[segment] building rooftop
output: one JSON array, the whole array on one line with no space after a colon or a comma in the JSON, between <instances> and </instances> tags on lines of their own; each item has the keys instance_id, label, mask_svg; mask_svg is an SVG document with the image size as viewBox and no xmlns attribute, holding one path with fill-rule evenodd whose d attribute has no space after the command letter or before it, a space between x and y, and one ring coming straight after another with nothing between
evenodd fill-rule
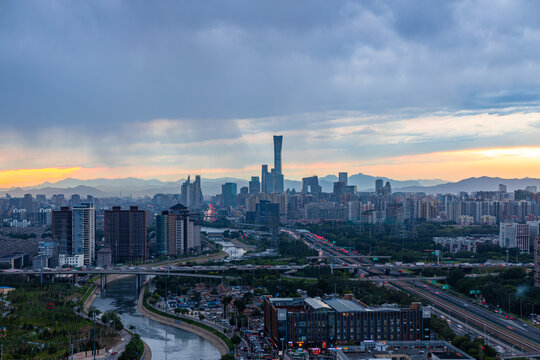
<instances>
[{"instance_id":1,"label":"building rooftop","mask_svg":"<svg viewBox=\"0 0 540 360\"><path fill-rule=\"evenodd\" d=\"M307 298L306 300L305 298L305 303L310 306L314 309L316 310L325 309L331 309L331 307L320 299L312 298Z\"/></svg>"},{"instance_id":2,"label":"building rooftop","mask_svg":"<svg viewBox=\"0 0 540 360\"><path fill-rule=\"evenodd\" d=\"M366 311L366 308L353 301L337 298L334 298L330 299L324 300L325 303L338 312L353 312Z\"/></svg>"}]
</instances>

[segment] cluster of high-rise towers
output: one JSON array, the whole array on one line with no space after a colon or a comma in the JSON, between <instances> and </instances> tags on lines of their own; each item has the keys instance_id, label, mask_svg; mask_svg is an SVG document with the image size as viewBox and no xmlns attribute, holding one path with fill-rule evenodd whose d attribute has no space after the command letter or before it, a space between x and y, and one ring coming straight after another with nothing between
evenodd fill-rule
<instances>
[{"instance_id":1,"label":"cluster of high-rise towers","mask_svg":"<svg viewBox=\"0 0 540 360\"><path fill-rule=\"evenodd\" d=\"M267 164L262 165L260 181L258 176L251 177L251 181L249 183L249 192L252 194L260 192L267 193L282 193L284 190L284 177L282 169L282 147L283 135L273 135L274 151L274 167L269 172Z\"/></svg>"}]
</instances>

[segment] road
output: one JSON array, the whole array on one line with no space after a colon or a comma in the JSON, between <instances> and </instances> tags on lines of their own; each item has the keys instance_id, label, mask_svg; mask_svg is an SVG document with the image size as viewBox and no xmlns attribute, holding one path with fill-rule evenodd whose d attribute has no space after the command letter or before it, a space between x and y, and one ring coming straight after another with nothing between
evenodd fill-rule
<instances>
[{"instance_id":1,"label":"road","mask_svg":"<svg viewBox=\"0 0 540 360\"><path fill-rule=\"evenodd\" d=\"M394 284L394 286L429 301L433 307L440 309L444 312L463 320L479 329L485 329L485 331L493 336L506 342L525 352L540 352L540 344L538 340L540 338L528 332L524 332L508 325L504 326L499 323L499 319L495 318L494 314L485 314L484 309L477 305L471 304L461 299L452 296L441 291L433 291L424 284L403 282Z\"/></svg>"},{"instance_id":2,"label":"road","mask_svg":"<svg viewBox=\"0 0 540 360\"><path fill-rule=\"evenodd\" d=\"M540 353L540 331L522 322L509 323L498 315L466 300L425 284L419 281L403 281L393 283L392 286L401 290L418 296L430 302L432 306L444 313L449 314L468 323L498 339L510 344L523 352ZM320 236L306 232L296 235L312 247L329 256L334 256L338 264L342 265L346 264L360 267L365 273L374 274L391 282L394 277L384 275L383 267L372 266L367 258L363 258L354 252L336 246Z\"/></svg>"}]
</instances>

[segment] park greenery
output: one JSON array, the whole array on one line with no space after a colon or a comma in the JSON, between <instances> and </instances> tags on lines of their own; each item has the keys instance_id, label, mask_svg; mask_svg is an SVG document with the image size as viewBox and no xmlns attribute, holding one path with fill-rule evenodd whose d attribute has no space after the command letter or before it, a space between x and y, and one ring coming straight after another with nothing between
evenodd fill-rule
<instances>
[{"instance_id":1,"label":"park greenery","mask_svg":"<svg viewBox=\"0 0 540 360\"><path fill-rule=\"evenodd\" d=\"M450 224L439 224L427 222L410 223L406 222L402 225L381 224L377 225L330 222L323 222L319 224L301 225L306 229L325 238L340 247L349 248L363 255L384 255L391 256L392 260L407 263L418 261L436 261L433 250L443 250L441 246L433 243L433 237L457 237L477 234L488 235L498 234L500 229L496 226L477 226L463 227ZM491 259L506 260L506 250L497 246L485 245L479 247L476 253L469 252L453 253L443 251L443 259L447 261L462 261L479 263ZM522 262L529 262L533 260L529 255L519 255L518 259ZM512 260L516 258L516 250L511 249L509 254Z\"/></svg>"},{"instance_id":2,"label":"park greenery","mask_svg":"<svg viewBox=\"0 0 540 360\"><path fill-rule=\"evenodd\" d=\"M479 290L481 295L485 298L486 302L494 307L501 308L503 311L525 316L533 312L535 308L540 310L540 288L534 287L533 271L527 272L522 268L513 268L501 271L496 275L490 275L478 277L465 277L466 273L463 269L457 268L451 270L448 275L447 282L453 290L460 292L462 294L473 297L478 297L479 294L470 295L471 290Z\"/></svg>"},{"instance_id":3,"label":"park greenery","mask_svg":"<svg viewBox=\"0 0 540 360\"><path fill-rule=\"evenodd\" d=\"M26 359L30 358L51 359L66 358L70 353L94 349L93 335L94 325L92 321L83 318L75 312L78 300L86 289L77 288L67 283L52 283L46 282L42 288L36 280L25 281L9 278L1 281L4 285L8 282L17 282L16 289L7 295L1 326L5 328L5 335L2 339L3 349L3 359ZM98 325L96 329L96 347L99 347L102 339L113 337L113 331Z\"/></svg>"},{"instance_id":4,"label":"park greenery","mask_svg":"<svg viewBox=\"0 0 540 360\"><path fill-rule=\"evenodd\" d=\"M139 360L144 351L144 344L139 335L138 334L134 334L126 346L125 349L120 356L118 360Z\"/></svg>"}]
</instances>

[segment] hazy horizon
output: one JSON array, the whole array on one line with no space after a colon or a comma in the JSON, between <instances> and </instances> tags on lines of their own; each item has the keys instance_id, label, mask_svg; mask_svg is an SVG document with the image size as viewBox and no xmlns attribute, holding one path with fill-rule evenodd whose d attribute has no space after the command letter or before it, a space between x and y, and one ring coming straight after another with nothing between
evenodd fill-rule
<instances>
[{"instance_id":1,"label":"hazy horizon","mask_svg":"<svg viewBox=\"0 0 540 360\"><path fill-rule=\"evenodd\" d=\"M156 3L100 0L89 2L5 0L0 6L0 188L30 186L71 177L84 179L138 177L174 180L193 174L216 178L227 176L246 179L260 174L260 164L272 165L272 134L283 134L283 173L289 179L344 172L371 174L396 179L444 179L451 181L480 176L511 178L540 177L540 144L540 47L540 3L523 1L468 2L316 1L309 4L286 1L263 3L244 0L203 2L167 1Z\"/></svg>"}]
</instances>

